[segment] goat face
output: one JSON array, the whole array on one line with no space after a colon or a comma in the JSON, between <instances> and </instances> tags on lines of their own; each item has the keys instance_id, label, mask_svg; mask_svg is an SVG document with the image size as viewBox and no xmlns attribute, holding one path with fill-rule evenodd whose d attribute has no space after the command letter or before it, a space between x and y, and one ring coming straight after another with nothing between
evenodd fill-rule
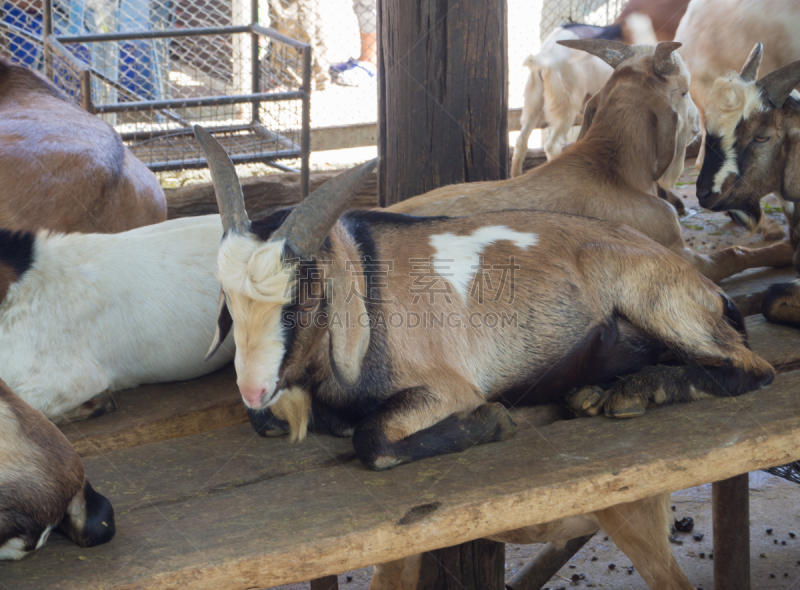
<instances>
[{"instance_id":1,"label":"goat face","mask_svg":"<svg viewBox=\"0 0 800 590\"><path fill-rule=\"evenodd\" d=\"M697 109L689 93L690 74L683 60L676 52L681 43L663 42L655 46L645 45L629 46L618 42L594 39L573 41L557 41L562 45L592 53L614 67L614 72L605 87L589 101L586 107L580 137L586 134L598 109L613 109L618 114L613 118L630 122L630 113L643 112L642 105L647 105L650 111L648 115L654 126L653 135L656 153L652 181L658 181L663 188L671 189L682 172L686 146L694 140L699 131L699 118Z\"/></svg>"},{"instance_id":2,"label":"goat face","mask_svg":"<svg viewBox=\"0 0 800 590\"><path fill-rule=\"evenodd\" d=\"M282 221L285 211L252 224L250 236L231 235L222 241L218 259L218 274L225 296L221 313L233 317L233 331L236 348L235 363L238 386L246 405L252 409L263 409L275 403L286 388L297 383L304 375L307 364L316 352L326 357L330 353L329 362L333 373L342 384L352 384L358 380L361 364L369 339L369 328L361 295L364 287L359 269L351 268L350 261L357 260L357 253L350 247L340 224L333 228L331 238L313 260L298 260L286 247L284 241L268 241L275 226L275 219Z\"/></svg>"},{"instance_id":3,"label":"goat face","mask_svg":"<svg viewBox=\"0 0 800 590\"><path fill-rule=\"evenodd\" d=\"M740 74L730 73L715 82L709 95L706 110L705 158L697 183L697 196L702 206L715 211L728 211L735 222L751 229L755 228L761 218L760 199L771 192L778 192L788 201L800 201L800 184L794 183L796 171L800 170L800 125L794 123L794 117L800 116L800 102L789 94L800 79L800 62L796 62L773 72L758 82L754 81L757 65L751 62L760 60L759 43Z\"/></svg>"},{"instance_id":4,"label":"goat face","mask_svg":"<svg viewBox=\"0 0 800 590\"><path fill-rule=\"evenodd\" d=\"M208 355L215 352L232 326L236 345L235 364L239 388L246 405L253 409L264 409L277 401L284 387L294 385L320 342L329 338L330 366L335 376L345 384L353 384L359 379L361 363L369 340L368 325L362 326L366 313L360 294L359 270L348 268L348 261L358 260L358 255L338 219L377 164L377 159L340 174L316 190L291 212L284 210L251 225L246 213L243 194L233 165L226 153L211 135L199 126L195 126L195 133L207 156L225 231L218 255L218 278L222 286L217 333ZM329 323L326 313L332 310L343 320Z\"/></svg>"}]
</instances>

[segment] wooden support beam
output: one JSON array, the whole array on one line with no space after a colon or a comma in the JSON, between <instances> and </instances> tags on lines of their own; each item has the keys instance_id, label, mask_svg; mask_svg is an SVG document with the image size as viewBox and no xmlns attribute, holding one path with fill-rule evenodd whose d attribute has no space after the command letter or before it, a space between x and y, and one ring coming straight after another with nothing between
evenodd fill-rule
<instances>
[{"instance_id":1,"label":"wooden support beam","mask_svg":"<svg viewBox=\"0 0 800 590\"><path fill-rule=\"evenodd\" d=\"M339 577L335 575L325 576L325 577L313 580L310 583L310 590L339 590L338 578Z\"/></svg>"},{"instance_id":2,"label":"wooden support beam","mask_svg":"<svg viewBox=\"0 0 800 590\"><path fill-rule=\"evenodd\" d=\"M503 590L504 584L505 544L483 539L478 539L458 546L431 551L423 554L417 590Z\"/></svg>"},{"instance_id":3,"label":"wooden support beam","mask_svg":"<svg viewBox=\"0 0 800 590\"><path fill-rule=\"evenodd\" d=\"M550 542L531 559L523 567L505 586L506 590L540 590L594 535L588 535L569 540L562 548Z\"/></svg>"},{"instance_id":4,"label":"wooden support beam","mask_svg":"<svg viewBox=\"0 0 800 590\"><path fill-rule=\"evenodd\" d=\"M714 551L714 590L750 590L750 565L749 474L745 473L728 479L712 483L712 500Z\"/></svg>"},{"instance_id":5,"label":"wooden support beam","mask_svg":"<svg viewBox=\"0 0 800 590\"><path fill-rule=\"evenodd\" d=\"M507 8L505 0L472 0L461 2L446 0L409 0L402 2L378 2L378 61L379 71L378 108L379 204L386 206L448 184L506 178L508 162Z\"/></svg>"}]
</instances>

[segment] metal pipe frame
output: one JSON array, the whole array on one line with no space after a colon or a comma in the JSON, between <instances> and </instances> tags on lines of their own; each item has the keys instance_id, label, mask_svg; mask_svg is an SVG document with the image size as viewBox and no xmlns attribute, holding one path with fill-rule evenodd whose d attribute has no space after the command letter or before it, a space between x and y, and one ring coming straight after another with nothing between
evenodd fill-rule
<instances>
[{"instance_id":1,"label":"metal pipe frame","mask_svg":"<svg viewBox=\"0 0 800 590\"><path fill-rule=\"evenodd\" d=\"M304 199L309 193L309 173L310 143L310 110L312 59L312 49L310 45L307 45L301 50L303 63L302 72L302 95L301 132L301 192Z\"/></svg>"},{"instance_id":2,"label":"metal pipe frame","mask_svg":"<svg viewBox=\"0 0 800 590\"><path fill-rule=\"evenodd\" d=\"M231 161L236 164L255 162L266 162L267 160L296 158L300 156L298 152L290 150L283 150L265 154L260 153L240 154L238 155L230 154ZM147 166L153 171L162 171L186 169L194 169L207 167L207 160L204 158L192 158L192 159L158 162L153 163Z\"/></svg>"},{"instance_id":3,"label":"metal pipe frame","mask_svg":"<svg viewBox=\"0 0 800 590\"><path fill-rule=\"evenodd\" d=\"M95 106L95 113L108 113L175 108L189 108L193 107L227 105L257 101L271 102L295 100L303 99L303 91L295 91L280 93L259 93L255 95L224 95L212 97L159 100L103 104Z\"/></svg>"}]
</instances>

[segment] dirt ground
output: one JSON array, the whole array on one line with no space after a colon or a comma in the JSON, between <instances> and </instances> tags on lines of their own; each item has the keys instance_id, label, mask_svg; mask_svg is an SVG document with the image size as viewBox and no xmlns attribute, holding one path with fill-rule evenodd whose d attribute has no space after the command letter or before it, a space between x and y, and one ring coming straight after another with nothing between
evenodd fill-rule
<instances>
[{"instance_id":1,"label":"dirt ground","mask_svg":"<svg viewBox=\"0 0 800 590\"><path fill-rule=\"evenodd\" d=\"M800 535L800 486L762 472L752 472L750 476L751 566L752 589L757 590L800 590L800 538L789 533ZM646 590L647 586L623 553L600 531L549 583L550 590L565 590L579 587L624 590ZM674 493L672 497L676 519L691 516L695 522L693 532L676 534L681 544L672 545L676 559L698 589L713 589L713 558L711 500L711 484ZM758 234L750 235L748 231L731 223L727 215L701 210L694 194L697 171L692 162L687 162L687 167L674 192L681 197L687 211L681 222L686 243L699 251L710 252L733 245L760 247L774 242ZM542 545L506 545L506 577L507 581L540 549ZM367 590L373 568L365 568L339 575L340 588L348 590ZM763 205L765 216L775 222L775 228L786 230L786 223L776 200L766 199ZM308 583L280 586L279 590L307 590Z\"/></svg>"}]
</instances>

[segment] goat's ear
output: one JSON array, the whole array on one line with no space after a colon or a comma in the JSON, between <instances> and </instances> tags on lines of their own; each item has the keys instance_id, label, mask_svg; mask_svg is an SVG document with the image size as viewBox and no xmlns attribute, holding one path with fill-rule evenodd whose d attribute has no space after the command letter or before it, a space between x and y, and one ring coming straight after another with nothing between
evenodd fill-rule
<instances>
[{"instance_id":1,"label":"goat's ear","mask_svg":"<svg viewBox=\"0 0 800 590\"><path fill-rule=\"evenodd\" d=\"M654 108L652 111L655 117L655 138L656 156L653 180L656 181L660 179L668 169L676 156L678 127L679 119L678 114L672 106L668 104L664 104L659 108Z\"/></svg>"},{"instance_id":2,"label":"goat's ear","mask_svg":"<svg viewBox=\"0 0 800 590\"><path fill-rule=\"evenodd\" d=\"M343 247L341 240L332 239L331 266L325 269L326 281L328 328L330 343L330 359L334 374L341 384L351 386L358 382L361 372L361 365L369 344L370 336L369 320L363 298L368 295L364 285L364 279L355 249Z\"/></svg>"},{"instance_id":3,"label":"goat's ear","mask_svg":"<svg viewBox=\"0 0 800 590\"><path fill-rule=\"evenodd\" d=\"M211 345L203 361L207 361L213 356L227 336L233 324L233 320L227 306L225 295L222 289L220 291L219 306L216 331Z\"/></svg>"},{"instance_id":4,"label":"goat's ear","mask_svg":"<svg viewBox=\"0 0 800 590\"><path fill-rule=\"evenodd\" d=\"M790 132L787 143L787 147L783 165L783 169L781 179L781 194L785 200L793 202L800 201L800 133L796 132ZM796 203L794 207L799 207Z\"/></svg>"},{"instance_id":5,"label":"goat's ear","mask_svg":"<svg viewBox=\"0 0 800 590\"><path fill-rule=\"evenodd\" d=\"M591 125L595 114L599 106L600 100L600 92L596 92L587 102L584 109L580 131L577 139L580 140L584 137Z\"/></svg>"}]
</instances>

